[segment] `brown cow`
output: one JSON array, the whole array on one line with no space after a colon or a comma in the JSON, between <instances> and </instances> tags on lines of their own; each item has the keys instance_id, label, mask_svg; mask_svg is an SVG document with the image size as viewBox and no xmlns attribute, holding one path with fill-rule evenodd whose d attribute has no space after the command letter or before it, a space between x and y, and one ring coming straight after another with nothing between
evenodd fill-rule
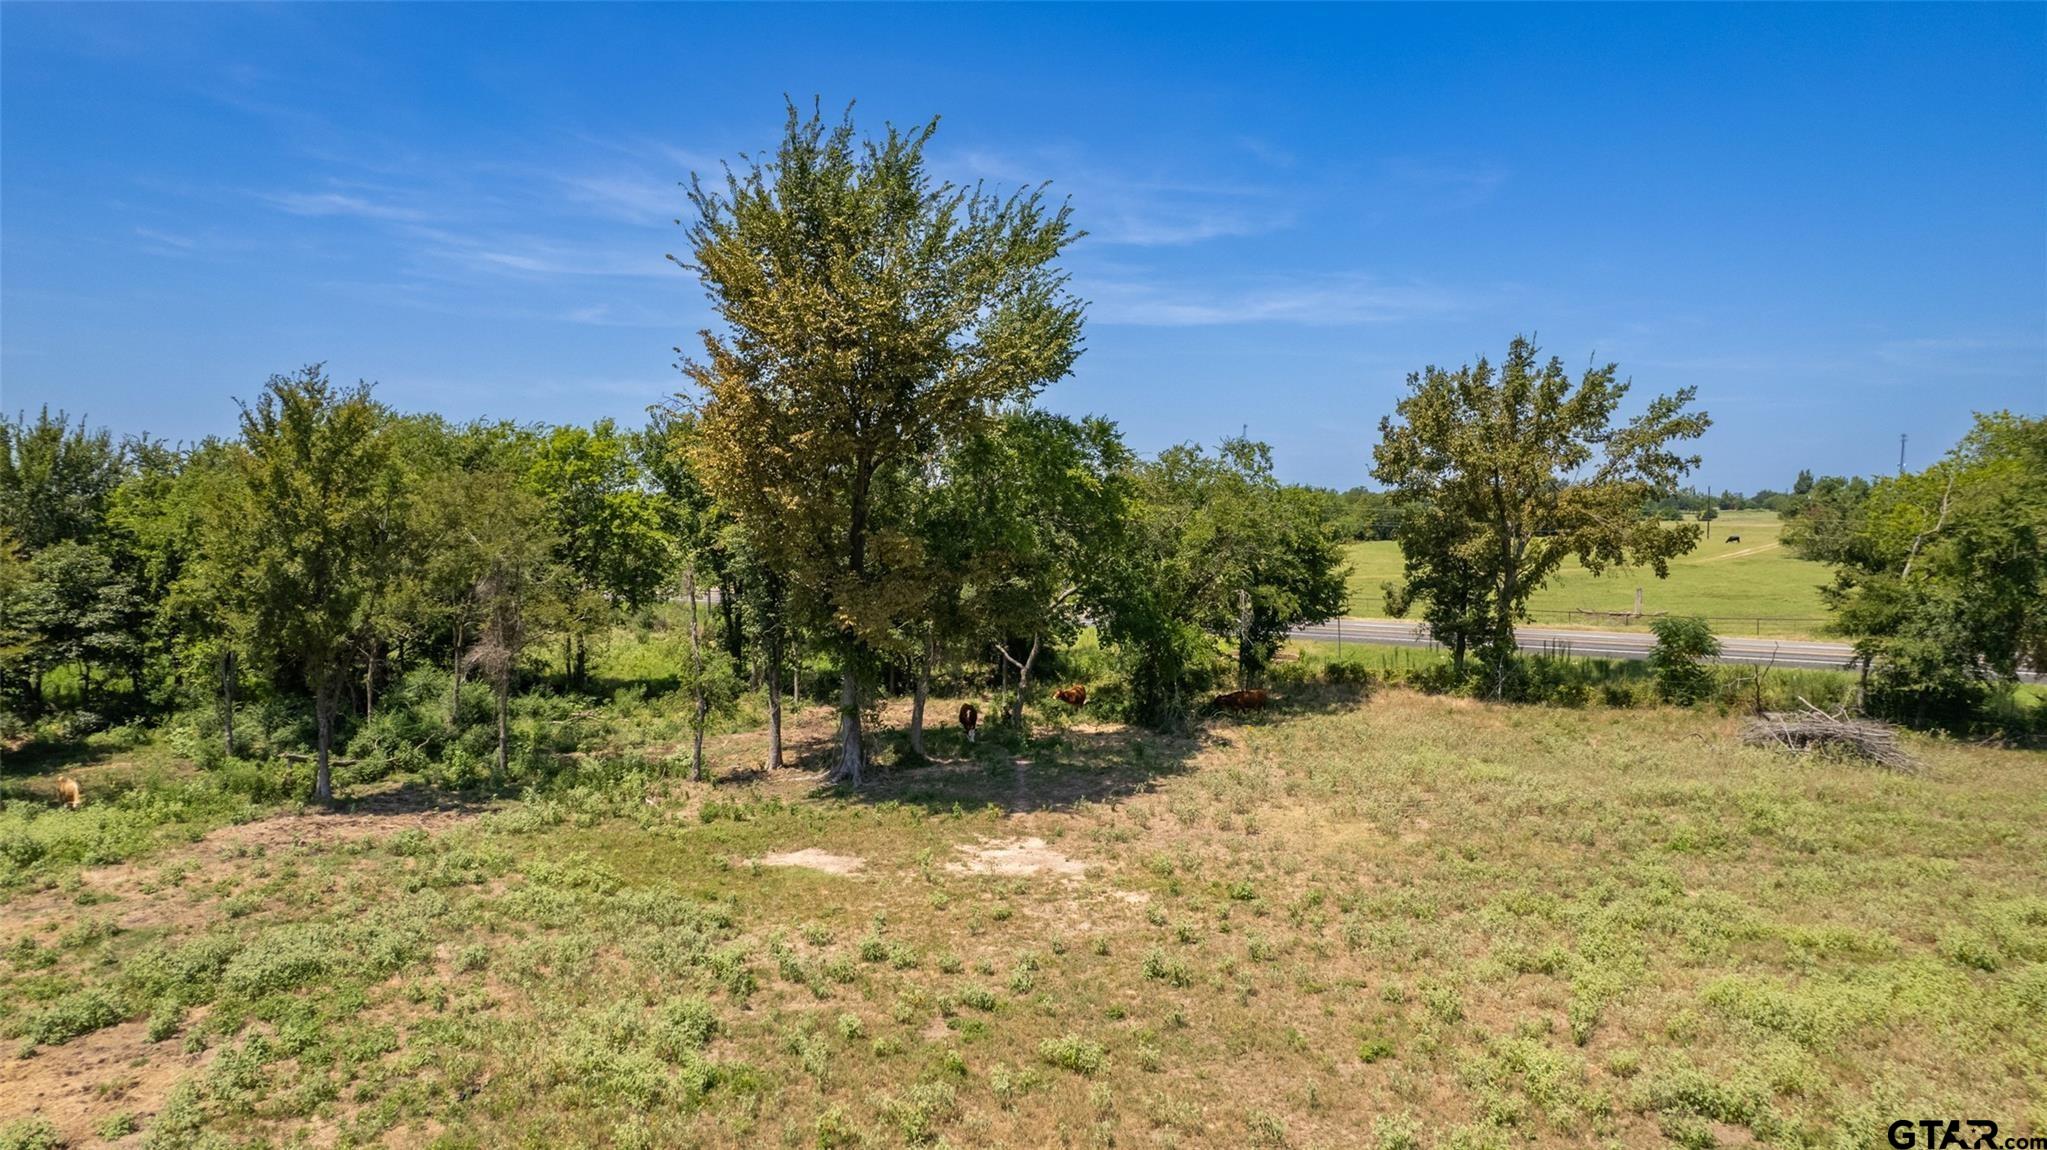
<instances>
[{"instance_id":1,"label":"brown cow","mask_svg":"<svg viewBox=\"0 0 2047 1150\"><path fill-rule=\"evenodd\" d=\"M976 742L976 732L979 719L979 711L975 704L968 702L961 705L959 712L959 722L966 734L967 740L970 744Z\"/></svg>"},{"instance_id":2,"label":"brown cow","mask_svg":"<svg viewBox=\"0 0 2047 1150\"><path fill-rule=\"evenodd\" d=\"M1213 706L1220 709L1234 711L1251 711L1263 709L1270 700L1266 691L1261 689L1243 689L1216 695L1212 701Z\"/></svg>"},{"instance_id":3,"label":"brown cow","mask_svg":"<svg viewBox=\"0 0 2047 1150\"><path fill-rule=\"evenodd\" d=\"M77 809L82 806L82 793L78 783L67 777L59 779L57 784L58 796L70 809Z\"/></svg>"},{"instance_id":4,"label":"brown cow","mask_svg":"<svg viewBox=\"0 0 2047 1150\"><path fill-rule=\"evenodd\" d=\"M1087 687L1082 684L1060 689L1055 692L1055 698L1059 701L1077 709L1085 705L1087 698Z\"/></svg>"}]
</instances>

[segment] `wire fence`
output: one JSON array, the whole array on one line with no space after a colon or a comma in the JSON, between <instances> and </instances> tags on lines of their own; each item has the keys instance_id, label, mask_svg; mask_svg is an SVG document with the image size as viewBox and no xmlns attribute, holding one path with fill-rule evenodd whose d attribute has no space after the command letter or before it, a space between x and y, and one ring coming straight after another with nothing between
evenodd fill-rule
<instances>
[{"instance_id":1,"label":"wire fence","mask_svg":"<svg viewBox=\"0 0 2047 1150\"><path fill-rule=\"evenodd\" d=\"M1703 615L1716 633L1727 635L1749 634L1755 636L1797 634L1816 635L1832 620L1824 617L1757 615ZM1663 612L1636 614L1626 611L1605 612L1582 609L1538 609L1527 612L1534 621L1547 623L1591 625L1603 628L1631 628L1648 629L1658 617L1669 614L1691 614L1687 612Z\"/></svg>"}]
</instances>

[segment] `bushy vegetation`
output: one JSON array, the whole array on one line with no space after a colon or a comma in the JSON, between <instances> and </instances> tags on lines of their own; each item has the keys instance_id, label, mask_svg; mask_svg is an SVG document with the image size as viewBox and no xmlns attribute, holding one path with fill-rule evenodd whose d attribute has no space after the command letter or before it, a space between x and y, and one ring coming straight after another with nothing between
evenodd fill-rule
<instances>
[{"instance_id":1,"label":"bushy vegetation","mask_svg":"<svg viewBox=\"0 0 2047 1150\"><path fill-rule=\"evenodd\" d=\"M1713 683L1708 661L1720 654L1721 645L1704 619L1692 616L1665 616L1656 620L1653 625L1656 642L1648 661L1654 673L1659 692L1666 701L1688 705L1699 700Z\"/></svg>"},{"instance_id":2,"label":"bushy vegetation","mask_svg":"<svg viewBox=\"0 0 2047 1150\"><path fill-rule=\"evenodd\" d=\"M1786 538L1806 556L1835 566L1834 582L1825 592L1841 632L1854 637L1867 677L1866 704L1878 715L1966 728L1998 716L1990 700L2006 693L2021 669L2047 667L2047 420L2000 413L1979 416L1971 433L1939 463L1919 473L1815 490L1813 500L1787 516Z\"/></svg>"}]
</instances>

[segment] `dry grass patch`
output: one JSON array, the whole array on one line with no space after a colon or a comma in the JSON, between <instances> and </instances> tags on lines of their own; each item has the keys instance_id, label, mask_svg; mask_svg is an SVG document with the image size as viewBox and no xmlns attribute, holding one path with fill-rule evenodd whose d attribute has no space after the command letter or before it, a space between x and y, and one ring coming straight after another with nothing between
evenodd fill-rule
<instances>
[{"instance_id":1,"label":"dry grass patch","mask_svg":"<svg viewBox=\"0 0 2047 1150\"><path fill-rule=\"evenodd\" d=\"M1733 719L1697 712L1510 709L1390 692L1228 726L1225 739L1166 739L1098 724L1047 727L1028 749L946 747L939 766L884 772L859 796L819 788L814 774L741 775L688 791L688 803L650 808L639 792L539 795L478 817L215 852L213 836L136 860L136 877L175 897L176 919L138 922L51 891L13 895L0 952L0 1099L30 1099L79 1145L125 1107L157 1146L197 1145L202 1138L337 1145L1206 1146L1823 1145L1867 1143L1903 1113L1985 1114L2020 1132L2047 1117L2047 791L2041 755L1911 740L1931 769L1911 777L1740 747ZM101 1042L137 1044L133 1058L91 1059ZM723 751L739 763L755 753L734 735Z\"/></svg>"}]
</instances>

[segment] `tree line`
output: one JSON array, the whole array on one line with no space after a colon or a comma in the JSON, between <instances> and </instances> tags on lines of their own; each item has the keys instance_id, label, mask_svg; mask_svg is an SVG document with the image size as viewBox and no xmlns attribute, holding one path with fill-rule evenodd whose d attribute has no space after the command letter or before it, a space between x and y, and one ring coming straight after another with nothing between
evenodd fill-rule
<instances>
[{"instance_id":1,"label":"tree line","mask_svg":"<svg viewBox=\"0 0 2047 1150\"><path fill-rule=\"evenodd\" d=\"M216 710L222 754L237 755L237 702L252 695L305 708L317 799L331 798L334 749L376 714L379 692L419 667L446 670L449 727L462 723L464 681L488 684L497 774L509 770L511 699L524 688L587 692L591 645L620 622L657 607L685 613L690 645L673 681L687 694L692 774L701 774L708 717L756 690L768 716L766 767L782 765L781 706L803 660L837 678L833 778L858 785L869 762L874 701L890 687L909 696L909 753L922 755L925 700L946 668L1004 686L1014 724L1049 661L1091 629L1111 663L1112 705L1131 720L1170 728L1219 682L1255 683L1292 629L1346 609L1340 541L1397 536L1404 577L1384 590L1392 614L1415 613L1492 695L1511 691L1514 625L1561 561L1666 568L1699 539L1699 526L1655 518L1699 460L1680 449L1710 425L1688 390L1651 399L1634 418L1616 419L1631 386L1611 363L1573 375L1521 338L1500 361L1418 371L1382 427L1371 470L1382 492L1281 485L1268 447L1241 437L1137 456L1109 420L1055 415L1033 401L1083 353L1084 311L1058 261L1081 233L1041 186L1000 195L934 180L924 158L937 121L873 138L791 106L778 149L689 184L684 250L670 258L702 283L716 322L677 355L684 388L651 406L645 425L541 426L399 413L315 365L272 378L241 408L238 435L183 446L113 434L48 412L0 420L0 703L16 732L63 697L74 712ZM1840 567L1841 618L1886 642L1865 661L1881 684L1905 683L1888 668L1958 650L1996 671L2039 659L2037 624L1999 647L1997 613L2022 599L2033 564L1999 583L2010 555L1986 543L2009 515L2036 511L2037 421L1990 420L1950 463L1937 524L1909 517L1935 479L1809 487L1796 544ZM2002 605L1956 607L1982 586L2004 587ZM2004 489L2034 492L2015 512Z\"/></svg>"}]
</instances>

